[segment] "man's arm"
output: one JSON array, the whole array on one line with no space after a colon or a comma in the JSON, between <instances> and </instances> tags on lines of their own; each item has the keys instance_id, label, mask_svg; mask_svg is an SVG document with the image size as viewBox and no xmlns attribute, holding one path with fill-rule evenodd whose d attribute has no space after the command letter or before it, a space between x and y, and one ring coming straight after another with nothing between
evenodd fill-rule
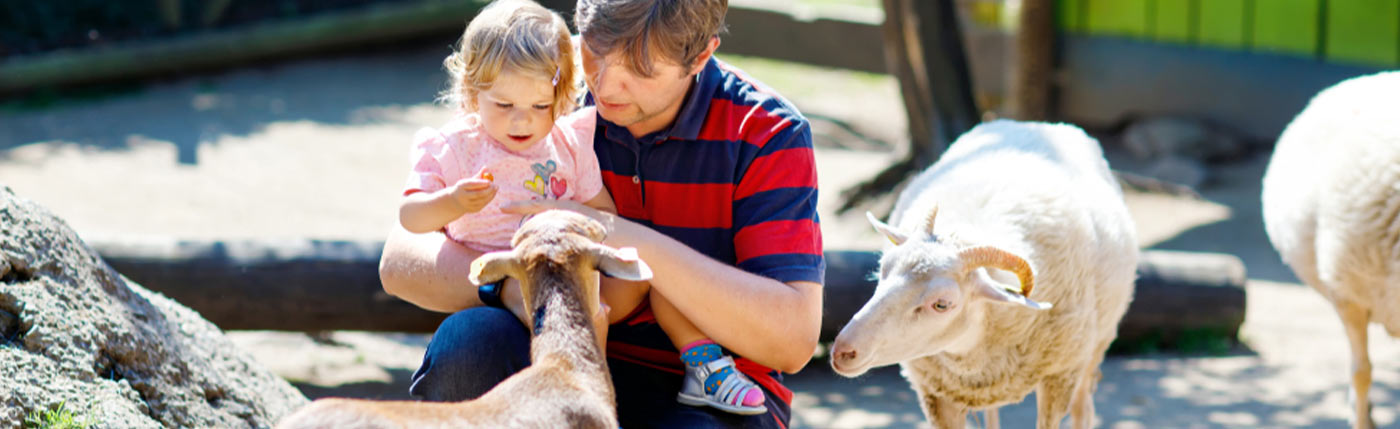
<instances>
[{"instance_id":1,"label":"man's arm","mask_svg":"<svg viewBox=\"0 0 1400 429\"><path fill-rule=\"evenodd\" d=\"M667 297L693 324L714 341L737 353L758 363L788 373L798 372L809 362L817 346L822 314L822 285L813 282L797 281L786 283L751 273L713 259L670 237L640 225L622 220L607 241L612 246L635 246L653 271L652 287Z\"/></svg>"},{"instance_id":2,"label":"man's arm","mask_svg":"<svg viewBox=\"0 0 1400 429\"><path fill-rule=\"evenodd\" d=\"M482 254L448 239L441 231L414 235L396 223L386 239L379 267L380 280L386 292L427 310L450 313L482 305L477 296L477 287L468 279L471 263ZM502 293L503 302L519 317L523 314L523 303L518 285L513 279L507 282Z\"/></svg>"}]
</instances>

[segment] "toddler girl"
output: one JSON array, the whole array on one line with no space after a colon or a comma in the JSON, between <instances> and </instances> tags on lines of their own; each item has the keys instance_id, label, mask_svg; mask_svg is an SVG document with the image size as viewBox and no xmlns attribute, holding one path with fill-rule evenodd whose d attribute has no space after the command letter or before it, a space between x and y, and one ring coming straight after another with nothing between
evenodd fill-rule
<instances>
[{"instance_id":1,"label":"toddler girl","mask_svg":"<svg viewBox=\"0 0 1400 429\"><path fill-rule=\"evenodd\" d=\"M482 10L469 24L457 50L443 62L453 80L443 98L461 113L439 129L424 128L415 135L413 167L398 214L404 228L417 234L442 230L449 238L481 253L506 249L523 216L501 212L500 207L514 201L537 199L573 200L599 210L616 213L613 202L602 185L601 174L592 146L597 112L591 107L572 112L577 92L573 42L562 18L530 0L497 0ZM678 401L691 405L706 405L736 414L758 414L766 412L762 390L734 367L734 362L659 294L650 293L656 320L678 349L687 373ZM650 288L603 288L606 299L636 303ZM622 316L634 309L613 307L611 311Z\"/></svg>"}]
</instances>

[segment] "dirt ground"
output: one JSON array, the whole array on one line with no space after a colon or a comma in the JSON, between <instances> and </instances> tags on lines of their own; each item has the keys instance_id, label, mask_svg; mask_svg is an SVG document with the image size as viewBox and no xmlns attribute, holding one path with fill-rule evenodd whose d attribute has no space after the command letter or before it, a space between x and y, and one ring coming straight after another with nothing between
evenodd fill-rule
<instances>
[{"instance_id":1,"label":"dirt ground","mask_svg":"<svg viewBox=\"0 0 1400 429\"><path fill-rule=\"evenodd\" d=\"M301 237L328 239L380 239L394 219L397 196L408 166L408 141L416 127L440 124L449 113L429 103L444 78L438 70L445 43L267 65L155 83L130 92L94 100L61 100L50 107L0 109L0 184L55 211L85 237L107 240L140 235L206 239ZM1127 195L1144 247L1230 253L1240 257L1249 269L1248 313L1238 350L1219 356L1140 355L1114 356L1105 363L1096 403L1101 428L1345 427L1348 351L1339 321L1322 298L1296 281L1267 243L1259 213L1259 183L1268 153L1212 169L1215 178L1200 190L1203 200L1139 193ZM828 249L875 249L880 243L859 213L834 214L840 190L874 174L893 158L891 146L905 130L896 85L890 78L731 57L733 62L788 96L816 123L823 231ZM429 338L423 335L337 332L315 341L305 335L271 332L233 332L234 340L274 371L295 382L309 396L406 397L406 384ZM805 370L787 379L795 392L794 427L919 427L923 419L912 393L893 367L850 380L834 375L823 360L814 360ZM1396 425L1400 382L1400 346L1377 326L1371 331L1375 384L1372 391L1375 421L1384 426ZM1035 402L1030 398L1001 412L1006 427L1028 427L1034 421ZM1109 145L1114 166L1129 166Z\"/></svg>"}]
</instances>

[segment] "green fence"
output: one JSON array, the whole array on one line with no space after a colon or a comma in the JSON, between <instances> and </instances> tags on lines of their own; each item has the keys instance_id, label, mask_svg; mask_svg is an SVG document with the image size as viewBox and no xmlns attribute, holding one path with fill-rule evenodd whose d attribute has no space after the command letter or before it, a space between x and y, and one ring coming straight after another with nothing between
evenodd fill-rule
<instances>
[{"instance_id":1,"label":"green fence","mask_svg":"<svg viewBox=\"0 0 1400 429\"><path fill-rule=\"evenodd\" d=\"M1387 67L1400 66L1400 0L1059 0L1058 6L1059 27L1070 33L1124 37L1171 43L1302 56L1334 62Z\"/></svg>"}]
</instances>

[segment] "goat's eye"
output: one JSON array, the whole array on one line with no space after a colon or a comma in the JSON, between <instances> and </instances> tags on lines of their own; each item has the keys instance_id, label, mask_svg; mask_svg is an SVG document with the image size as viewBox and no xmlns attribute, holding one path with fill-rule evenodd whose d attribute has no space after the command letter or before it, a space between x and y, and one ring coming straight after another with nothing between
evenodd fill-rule
<instances>
[{"instance_id":1,"label":"goat's eye","mask_svg":"<svg viewBox=\"0 0 1400 429\"><path fill-rule=\"evenodd\" d=\"M933 309L939 312L944 312L951 308L951 303L943 299L938 299L932 306Z\"/></svg>"}]
</instances>

